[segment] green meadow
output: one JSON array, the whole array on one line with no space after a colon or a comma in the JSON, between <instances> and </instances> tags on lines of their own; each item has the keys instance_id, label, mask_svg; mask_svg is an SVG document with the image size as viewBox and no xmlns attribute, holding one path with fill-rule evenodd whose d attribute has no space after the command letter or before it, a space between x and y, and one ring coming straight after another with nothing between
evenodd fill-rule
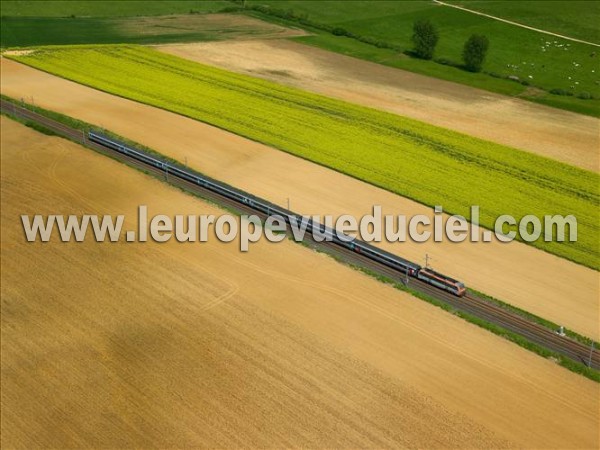
<instances>
[{"instance_id":1,"label":"green meadow","mask_svg":"<svg viewBox=\"0 0 600 450\"><path fill-rule=\"evenodd\" d=\"M141 1L135 0L5 0L1 2L0 9L2 16L21 17L53 17L57 18L64 17L117 17L150 16L178 14L183 14L191 12L204 13L217 11L222 8L232 4L226 0L145 0Z\"/></svg>"},{"instance_id":2,"label":"green meadow","mask_svg":"<svg viewBox=\"0 0 600 450\"><path fill-rule=\"evenodd\" d=\"M544 0L527 1L517 0L451 0L450 3L480 12L551 32L583 40L600 44L600 29L598 25L600 18L600 2L585 0L572 0L566 1Z\"/></svg>"}]
</instances>

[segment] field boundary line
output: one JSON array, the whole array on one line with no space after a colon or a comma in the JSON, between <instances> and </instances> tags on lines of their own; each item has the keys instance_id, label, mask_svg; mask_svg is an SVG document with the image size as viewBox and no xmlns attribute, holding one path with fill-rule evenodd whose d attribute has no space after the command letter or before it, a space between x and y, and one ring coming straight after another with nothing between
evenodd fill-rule
<instances>
[{"instance_id":1,"label":"field boundary line","mask_svg":"<svg viewBox=\"0 0 600 450\"><path fill-rule=\"evenodd\" d=\"M444 6L446 6L464 11L481 16L530 30L567 40L594 46L596 47L600 47L600 44L595 43L555 33L545 30L533 27L517 22L512 21L467 8L460 6L447 3L440 0L433 0L434 3Z\"/></svg>"}]
</instances>

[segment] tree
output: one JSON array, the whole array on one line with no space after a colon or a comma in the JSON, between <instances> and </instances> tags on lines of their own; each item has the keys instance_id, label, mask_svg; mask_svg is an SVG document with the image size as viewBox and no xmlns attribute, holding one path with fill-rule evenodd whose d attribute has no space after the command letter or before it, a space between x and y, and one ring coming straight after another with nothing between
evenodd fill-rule
<instances>
[{"instance_id":1,"label":"tree","mask_svg":"<svg viewBox=\"0 0 600 450\"><path fill-rule=\"evenodd\" d=\"M489 42L486 36L480 35L472 35L465 43L463 50L463 59L466 69L472 72L480 72L489 46Z\"/></svg>"},{"instance_id":2,"label":"tree","mask_svg":"<svg viewBox=\"0 0 600 450\"><path fill-rule=\"evenodd\" d=\"M423 19L414 23L412 41L414 45L414 54L418 57L424 59L432 59L439 38L439 34L435 26L427 19Z\"/></svg>"}]
</instances>

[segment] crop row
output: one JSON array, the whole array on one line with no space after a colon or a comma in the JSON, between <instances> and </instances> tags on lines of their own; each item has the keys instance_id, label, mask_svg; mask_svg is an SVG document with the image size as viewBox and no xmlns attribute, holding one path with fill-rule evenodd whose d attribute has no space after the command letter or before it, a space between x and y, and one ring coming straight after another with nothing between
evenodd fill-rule
<instances>
[{"instance_id":1,"label":"crop row","mask_svg":"<svg viewBox=\"0 0 600 450\"><path fill-rule=\"evenodd\" d=\"M491 228L497 215L506 214L519 218L525 215L574 214L578 221L579 240L573 243L537 242L532 245L592 268L599 269L599 175L535 155L406 118L185 60L144 47L122 46L47 47L13 58L32 66L98 89L169 110L220 127L332 168L427 205L443 204L445 211L466 215L471 205L479 205L482 211L481 225Z\"/></svg>"}]
</instances>

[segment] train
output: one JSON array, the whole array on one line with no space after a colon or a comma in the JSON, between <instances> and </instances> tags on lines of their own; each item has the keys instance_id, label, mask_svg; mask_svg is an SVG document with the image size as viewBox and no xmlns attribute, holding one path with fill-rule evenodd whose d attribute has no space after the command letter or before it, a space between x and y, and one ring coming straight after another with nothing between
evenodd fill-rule
<instances>
[{"instance_id":1,"label":"train","mask_svg":"<svg viewBox=\"0 0 600 450\"><path fill-rule=\"evenodd\" d=\"M89 131L87 136L90 141L121 153L178 178L200 186L236 202L250 207L268 216L278 216L290 226L293 221L296 226L302 223L308 232L318 231L326 240L357 253L406 275L422 281L437 288L451 293L459 297L464 297L466 290L464 283L426 267L417 264L366 243L354 237L339 232L311 219L307 219L292 212L206 176L198 174L186 168L156 158L96 131Z\"/></svg>"}]
</instances>

